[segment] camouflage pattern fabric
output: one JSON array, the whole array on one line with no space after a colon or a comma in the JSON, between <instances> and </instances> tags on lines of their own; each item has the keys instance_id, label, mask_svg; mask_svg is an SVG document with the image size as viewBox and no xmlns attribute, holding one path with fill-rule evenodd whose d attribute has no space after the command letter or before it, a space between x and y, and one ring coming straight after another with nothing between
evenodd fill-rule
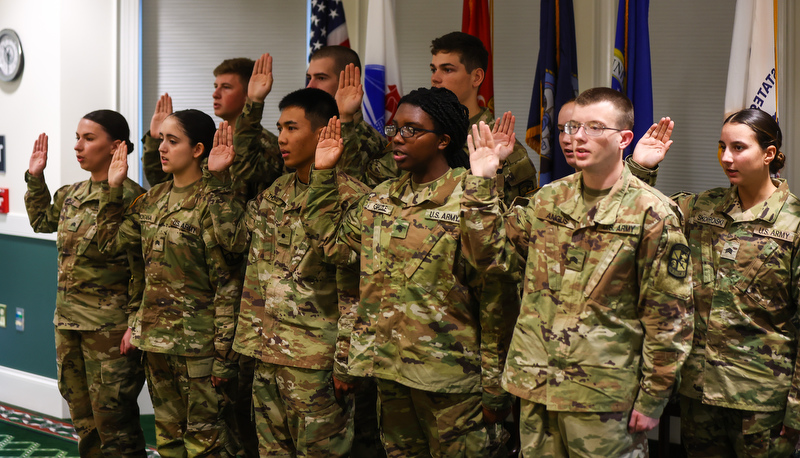
<instances>
[{"instance_id":1,"label":"camouflage pattern fabric","mask_svg":"<svg viewBox=\"0 0 800 458\"><path fill-rule=\"evenodd\" d=\"M214 357L193 357L147 352L145 356L145 363L148 386L154 409L157 446L159 454L164 458L203 457L225 457L230 456L224 447L227 442L227 429L222 418L224 403L222 393L211 384L212 368L215 362Z\"/></svg>"},{"instance_id":2,"label":"camouflage pattern fabric","mask_svg":"<svg viewBox=\"0 0 800 458\"><path fill-rule=\"evenodd\" d=\"M58 266L58 286L54 324L60 329L87 331L126 329L131 309L138 308L138 302L141 298L141 290L129 289L133 269L140 277L142 266L141 255L122 252L112 256L101 253L98 248L96 219L101 195L108 186L106 181L93 183L89 180L62 187L56 191L52 204L50 193L44 180L25 173L28 189L25 197L25 203L31 225L35 232L42 233L57 232ZM121 205L128 205L145 190L131 180L126 178L121 189Z\"/></svg>"},{"instance_id":3,"label":"camouflage pattern fabric","mask_svg":"<svg viewBox=\"0 0 800 458\"><path fill-rule=\"evenodd\" d=\"M319 370L333 369L335 347L349 342L350 328L345 322L353 323L351 307L340 311L336 285L337 269L335 265L323 262L306 237L300 217L300 210L305 203L308 192L298 181L294 172L280 178L268 189L247 204L246 213L234 197L230 187L210 175L206 176L208 188L212 197L210 207L215 235L225 249L237 253L249 253L234 348L237 352L254 357L263 362ZM366 188L359 184L349 191L351 197L366 192ZM345 194L343 201L353 200ZM340 369L347 366L341 361ZM353 255L350 265L356 262ZM346 368L341 374L346 376Z\"/></svg>"},{"instance_id":4,"label":"camouflage pattern fabric","mask_svg":"<svg viewBox=\"0 0 800 458\"><path fill-rule=\"evenodd\" d=\"M317 457L340 457L349 456L353 438L352 397L339 403L334 396L332 371L297 368L256 361L253 395L257 429L260 437L259 448L261 456L292 457L298 456Z\"/></svg>"},{"instance_id":5,"label":"camouflage pattern fabric","mask_svg":"<svg viewBox=\"0 0 800 458\"><path fill-rule=\"evenodd\" d=\"M386 458L386 454L381 441L379 425L377 384L374 378L363 378L358 380L358 384L354 397L354 412L353 416L354 426L354 436L350 455L354 458Z\"/></svg>"},{"instance_id":6,"label":"camouflage pattern fabric","mask_svg":"<svg viewBox=\"0 0 800 458\"><path fill-rule=\"evenodd\" d=\"M686 215L685 229L691 252L694 274L695 329L692 349L682 371L681 394L709 405L749 411L785 412L783 422L791 428L800 429L800 363L796 323L800 293L800 255L800 200L791 193L785 180L774 180L777 190L765 201L745 211L740 207L737 186L713 189L697 195L682 194L675 197Z\"/></svg>"},{"instance_id":7,"label":"camouflage pattern fabric","mask_svg":"<svg viewBox=\"0 0 800 458\"><path fill-rule=\"evenodd\" d=\"M685 239L671 201L633 176L626 166L620 179L596 205L583 212L581 172L544 186L531 200L514 206L504 217L500 212L496 180L469 176L464 194L461 223L466 258L483 271L511 274L517 269L521 255L525 261L522 308L516 325L503 376L503 388L520 397L546 406L549 411L592 412L629 412L632 408L649 417L660 417L690 346L692 330L691 271Z\"/></svg>"},{"instance_id":8,"label":"camouflage pattern fabric","mask_svg":"<svg viewBox=\"0 0 800 458\"><path fill-rule=\"evenodd\" d=\"M782 458L792 456L798 437L781 436L783 411L763 412L735 409L705 404L700 400L681 396L681 442L690 458L733 457L770 458Z\"/></svg>"},{"instance_id":9,"label":"camouflage pattern fabric","mask_svg":"<svg viewBox=\"0 0 800 458\"><path fill-rule=\"evenodd\" d=\"M450 458L461 457L498 457L499 443L496 439L495 428L484 424L480 396L472 393L436 393L415 389L387 380L378 379L377 383L380 403L380 422L384 446L388 457L421 457L425 456Z\"/></svg>"},{"instance_id":10,"label":"camouflage pattern fabric","mask_svg":"<svg viewBox=\"0 0 800 458\"><path fill-rule=\"evenodd\" d=\"M625 162L632 174L650 186L654 186L656 185L658 170L658 165L653 169L648 168L641 165L634 161L631 155L624 159Z\"/></svg>"},{"instance_id":11,"label":"camouflage pattern fabric","mask_svg":"<svg viewBox=\"0 0 800 458\"><path fill-rule=\"evenodd\" d=\"M346 262L358 254L361 267L360 302L351 340L348 369L351 375L391 380L416 389L442 393L483 393L483 403L492 408L507 407L509 400L495 383L500 370L498 350L504 334L502 314L490 312L482 292L482 278L465 262L459 250L458 206L466 170L454 169L424 188L413 191L409 174L380 185L354 206L342 205L341 194L351 186L349 177L329 170L313 171L308 199L301 215L308 237L324 251L325 258L338 263ZM481 371L483 361L490 370Z\"/></svg>"},{"instance_id":12,"label":"camouflage pattern fabric","mask_svg":"<svg viewBox=\"0 0 800 458\"><path fill-rule=\"evenodd\" d=\"M548 410L545 405L522 399L521 404L521 425L522 455L526 457L549 458L586 457L644 458L648 456L648 445L646 432L631 434L627 430L631 412L569 412Z\"/></svg>"},{"instance_id":13,"label":"camouflage pattern fabric","mask_svg":"<svg viewBox=\"0 0 800 458\"><path fill-rule=\"evenodd\" d=\"M525 148L518 140L513 151L502 165L503 187L503 201L509 206L517 196L524 196L537 190L537 180L536 169ZM376 186L384 181L397 177L401 174L393 158L392 147L391 143L383 139L384 149L380 155L373 149L368 162L365 166L365 173L364 182L371 187ZM480 113L470 119L470 134L472 125L484 121L492 129L496 121L489 109L483 108ZM379 143L375 140L361 142L373 148L377 147ZM464 150L468 155L468 149L465 143Z\"/></svg>"},{"instance_id":14,"label":"camouflage pattern fabric","mask_svg":"<svg viewBox=\"0 0 800 458\"><path fill-rule=\"evenodd\" d=\"M69 406L72 422L79 437L78 448L81 456L94 457L145 457L145 438L139 422L139 410L137 398L144 384L144 371L140 361L141 353L137 352L126 356L120 354L120 342L126 329L103 331L73 331L56 327L55 332L59 390Z\"/></svg>"},{"instance_id":15,"label":"camouflage pattern fabric","mask_svg":"<svg viewBox=\"0 0 800 458\"><path fill-rule=\"evenodd\" d=\"M364 120L362 111L359 109L353 116L353 121L341 123L341 132L344 150L342 156L337 164L336 168L365 183L370 184L365 178L370 161L383 155L387 142L384 136ZM395 164L392 172L378 172L374 175L379 177L388 175L392 177L399 175ZM370 185L374 188L380 182Z\"/></svg>"},{"instance_id":16,"label":"camouflage pattern fabric","mask_svg":"<svg viewBox=\"0 0 800 458\"><path fill-rule=\"evenodd\" d=\"M253 416L252 387L255 362L254 358L240 354L238 372L229 382L224 384L221 391L225 402L223 413L224 420L230 431L227 447L230 454L248 458L258 458L258 435L256 431Z\"/></svg>"},{"instance_id":17,"label":"camouflage pattern fabric","mask_svg":"<svg viewBox=\"0 0 800 458\"><path fill-rule=\"evenodd\" d=\"M100 249L109 253L127 250L142 250L145 262L145 286L142 304L133 323L133 344L145 351L191 357L203 357L214 356L213 375L222 378L234 377L238 367L237 356L231 349L241 287L240 256L224 252L215 238L208 206L208 196L199 180L190 195L182 201L169 205L169 196L173 185L171 181L154 187L126 210L122 206L120 188L112 188L101 197L97 223Z\"/></svg>"}]
</instances>

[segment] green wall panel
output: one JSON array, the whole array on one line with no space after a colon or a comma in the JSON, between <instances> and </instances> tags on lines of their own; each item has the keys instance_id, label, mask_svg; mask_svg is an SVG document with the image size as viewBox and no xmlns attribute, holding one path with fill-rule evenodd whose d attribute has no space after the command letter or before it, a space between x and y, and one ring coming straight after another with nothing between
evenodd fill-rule
<instances>
[{"instance_id":1,"label":"green wall panel","mask_svg":"<svg viewBox=\"0 0 800 458\"><path fill-rule=\"evenodd\" d=\"M0 235L0 303L7 305L7 322L5 328L0 328L0 366L7 367L55 379L57 375L53 320L57 285L57 253L55 242L14 236ZM25 328L23 332L15 330L16 307L24 307L25 321Z\"/></svg>"}]
</instances>

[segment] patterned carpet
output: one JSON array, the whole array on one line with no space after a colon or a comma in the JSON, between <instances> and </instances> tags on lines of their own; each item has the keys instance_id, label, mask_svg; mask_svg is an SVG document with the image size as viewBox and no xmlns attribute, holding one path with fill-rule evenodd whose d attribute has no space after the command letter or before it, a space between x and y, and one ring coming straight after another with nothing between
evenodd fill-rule
<instances>
[{"instance_id":1,"label":"patterned carpet","mask_svg":"<svg viewBox=\"0 0 800 458\"><path fill-rule=\"evenodd\" d=\"M41 458L47 457L60 458L67 458L78 457L77 442L78 438L71 424L57 419L49 418L33 412L27 412L15 407L0 404L0 458L32 457ZM155 457L159 456L153 447L148 447L148 457Z\"/></svg>"}]
</instances>

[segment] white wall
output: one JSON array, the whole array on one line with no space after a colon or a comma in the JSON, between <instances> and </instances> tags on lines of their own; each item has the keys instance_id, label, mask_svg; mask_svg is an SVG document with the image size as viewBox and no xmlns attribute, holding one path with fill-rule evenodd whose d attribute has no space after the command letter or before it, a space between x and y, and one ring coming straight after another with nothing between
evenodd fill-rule
<instances>
[{"instance_id":1,"label":"white wall","mask_svg":"<svg viewBox=\"0 0 800 458\"><path fill-rule=\"evenodd\" d=\"M40 133L45 132L49 135L49 152L45 178L52 192L60 186L89 178L89 173L81 170L74 158L73 145L77 123L84 114L97 109L106 108L115 109L117 105L117 21L116 2L105 0L38 0L32 1L0 0L0 28L13 28L18 34L22 44L25 62L22 76L12 83L0 83L0 135L6 136L6 173L0 173L0 187L10 188L10 214L0 216L0 233L16 235L33 235L28 224L23 198L26 188L23 175L27 167L33 144Z\"/></svg>"}]
</instances>

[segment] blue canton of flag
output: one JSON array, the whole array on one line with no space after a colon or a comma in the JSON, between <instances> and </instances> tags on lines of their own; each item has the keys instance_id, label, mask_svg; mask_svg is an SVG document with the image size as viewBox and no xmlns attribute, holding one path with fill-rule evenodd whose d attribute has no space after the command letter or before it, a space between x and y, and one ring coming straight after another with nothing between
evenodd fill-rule
<instances>
[{"instance_id":1,"label":"blue canton of flag","mask_svg":"<svg viewBox=\"0 0 800 458\"><path fill-rule=\"evenodd\" d=\"M350 46L345 19L344 11L341 0L311 0L309 6L310 18L308 60L310 61L312 54L324 46L338 45L350 48Z\"/></svg>"}]
</instances>

